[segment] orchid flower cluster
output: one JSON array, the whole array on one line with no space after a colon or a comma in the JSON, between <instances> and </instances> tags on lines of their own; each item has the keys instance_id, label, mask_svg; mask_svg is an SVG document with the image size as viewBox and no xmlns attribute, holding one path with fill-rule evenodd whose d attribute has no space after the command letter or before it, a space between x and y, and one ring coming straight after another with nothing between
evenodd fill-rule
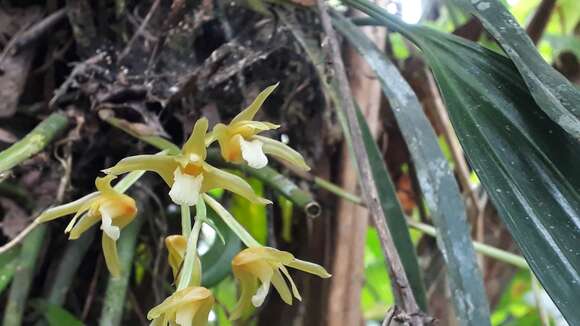
<instances>
[{"instance_id":1,"label":"orchid flower cluster","mask_svg":"<svg viewBox=\"0 0 580 326\"><path fill-rule=\"evenodd\" d=\"M275 90L277 84L269 87L260 93L251 105L240 113L227 124L217 124L209 134L207 118L201 118L195 123L191 135L179 152L154 155L139 155L125 158L112 167L102 170L107 176L97 178L95 182L97 191L70 203L49 209L38 217L37 222L45 222L69 215L75 214L65 230L70 239L76 239L92 226L99 223L102 231L102 248L108 270L115 278L125 271L121 270L116 244L121 232L138 214L135 200L111 186L111 182L119 175L134 171L152 171L159 175L170 189L168 193L172 201L181 207L182 219L182 233L165 237L165 244L168 251L168 260L176 286L175 292L160 304L149 311L148 316L153 325L170 325L191 326L206 325L214 300L212 292L201 285L202 266L197 251L197 244L203 223L209 223L206 214L206 204L212 208L244 243L247 247L234 257L232 263L233 274L239 283L240 297L230 317L237 320L253 307L259 307L263 303L272 284L286 304L292 304L293 298L301 300L299 292L286 267L293 268L325 278L331 276L324 268L316 264L296 259L292 254L259 244L220 203L206 193L212 189L221 188L239 195L254 203L267 204L272 202L257 195L246 181L240 177L212 166L206 162L207 148L217 141L224 161L236 164L245 164L257 169L266 167L270 155L298 169L310 170L300 153L280 142L257 134L261 132L278 128L277 124L252 120L269 95ZM195 221L192 228L190 210L193 205L196 211Z\"/></svg>"}]
</instances>

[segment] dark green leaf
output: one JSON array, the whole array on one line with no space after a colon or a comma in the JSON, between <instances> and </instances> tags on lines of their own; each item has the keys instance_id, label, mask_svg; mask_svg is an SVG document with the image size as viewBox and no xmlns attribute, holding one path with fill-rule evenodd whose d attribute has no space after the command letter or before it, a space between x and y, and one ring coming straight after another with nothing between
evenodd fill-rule
<instances>
[{"instance_id":1,"label":"dark green leaf","mask_svg":"<svg viewBox=\"0 0 580 326\"><path fill-rule=\"evenodd\" d=\"M548 116L576 139L580 141L580 93L566 78L545 62L528 36L508 10L497 0L455 0L461 5L467 9L482 21L486 30L491 33L514 63L528 87L533 97L539 106Z\"/></svg>"},{"instance_id":2,"label":"dark green leaf","mask_svg":"<svg viewBox=\"0 0 580 326\"><path fill-rule=\"evenodd\" d=\"M373 177L375 180L378 190L380 203L386 217L389 231L397 248L401 253L401 248L410 251L400 255L402 263L404 267L416 300L422 310L426 311L427 304L424 287L415 251L406 222L406 218L397 197L396 190L385 166L383 158L379 149L374 140L364 117L359 109L357 112L360 127L371 166Z\"/></svg>"},{"instance_id":3,"label":"dark green leaf","mask_svg":"<svg viewBox=\"0 0 580 326\"><path fill-rule=\"evenodd\" d=\"M432 69L447 106L454 127L469 160L532 269L565 317L570 322L580 320L580 274L580 196L579 192L580 178L580 146L576 140L562 129L545 114L534 100L516 68L509 59L465 40L418 26L408 26L371 3L347 0L349 4L364 11L385 25L404 34L419 46Z\"/></svg>"},{"instance_id":4,"label":"dark green leaf","mask_svg":"<svg viewBox=\"0 0 580 326\"><path fill-rule=\"evenodd\" d=\"M399 202L391 179L387 171L382 157L373 139L363 118L359 124L366 139L366 148L373 171L373 176L377 185L380 196L381 206L386 216L390 232L403 265L407 277L412 287L413 293L420 308L426 311L426 296L415 250L406 223L405 217ZM279 16L283 23L290 27L292 34L304 50L316 69L319 79L324 88L325 92L335 105L341 105L336 86L328 83L326 74L324 70L324 65L318 64L324 61L324 57L318 44L314 39L304 35L295 19L287 13L279 11ZM349 135L344 118L339 117L345 135ZM350 144L348 136L346 141Z\"/></svg>"},{"instance_id":5,"label":"dark green leaf","mask_svg":"<svg viewBox=\"0 0 580 326\"><path fill-rule=\"evenodd\" d=\"M397 69L363 33L354 25L340 15L336 13L333 17L333 22L336 27L358 51L378 77L385 95L389 101L414 163L419 183L427 205L438 231L437 241L446 261L455 309L458 318L474 325L482 325L489 324L489 307L471 238L464 205L455 179L443 154L439 148L436 135L425 115L417 97Z\"/></svg>"}]
</instances>

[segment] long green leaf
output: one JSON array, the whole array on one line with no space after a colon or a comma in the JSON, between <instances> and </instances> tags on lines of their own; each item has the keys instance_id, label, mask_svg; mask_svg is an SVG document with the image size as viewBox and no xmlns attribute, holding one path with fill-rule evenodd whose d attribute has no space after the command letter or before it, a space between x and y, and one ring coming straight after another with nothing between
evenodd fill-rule
<instances>
[{"instance_id":1,"label":"long green leaf","mask_svg":"<svg viewBox=\"0 0 580 326\"><path fill-rule=\"evenodd\" d=\"M412 289L418 304L423 311L427 311L427 305L423 281L420 272L412 273L406 271L420 271L414 248L410 236L404 213L401 205L398 200L397 193L391 178L387 170L381 153L373 138L367 123L362 113L359 108L357 118L360 126L371 166L373 177L375 180L378 190L380 203L386 217L391 236L397 248L411 248L412 252L400 256Z\"/></svg>"},{"instance_id":2,"label":"long green leaf","mask_svg":"<svg viewBox=\"0 0 580 326\"><path fill-rule=\"evenodd\" d=\"M553 120L576 139L580 141L580 92L568 80L552 67L541 57L532 41L510 13L499 0L454 0L481 20L486 30L490 32L511 59L519 71L539 107Z\"/></svg>"},{"instance_id":3,"label":"long green leaf","mask_svg":"<svg viewBox=\"0 0 580 326\"><path fill-rule=\"evenodd\" d=\"M366 147L373 170L373 176L376 182L380 196L380 203L386 217L390 232L400 257L415 298L419 306L423 311L427 311L427 302L422 278L418 264L416 253L406 223L405 217L399 202L391 179L387 171L382 157L372 137L368 136L368 127L364 118L359 123L363 131L363 135L367 134L366 141ZM294 37L304 50L316 69L320 81L326 93L336 105L341 105L336 87L328 83L326 74L323 65L318 64L323 61L324 56L317 42L303 33L298 26L300 26L288 12L278 10L279 16L283 23L289 27ZM344 132L347 127L343 116L341 122ZM350 132L345 132L346 136Z\"/></svg>"},{"instance_id":4,"label":"long green leaf","mask_svg":"<svg viewBox=\"0 0 580 326\"><path fill-rule=\"evenodd\" d=\"M423 192L427 206L438 230L437 240L446 262L449 275L451 291L457 317L468 324L477 325L489 324L489 309L482 278L477 264L475 252L472 243L464 205L455 179L443 154L438 146L437 137L425 115L417 97L397 69L363 33L354 25L339 14L335 14L332 19L335 26L357 50L375 72L380 82L384 93L392 107L394 115L408 147L415 166L420 186Z\"/></svg>"},{"instance_id":5,"label":"long green leaf","mask_svg":"<svg viewBox=\"0 0 580 326\"><path fill-rule=\"evenodd\" d=\"M535 102L513 63L505 57L462 39L417 26L408 26L375 5L361 0L346 0L349 4L367 13L380 22L410 38L419 46L432 69L447 106L454 127L469 160L498 210L501 216L534 272L567 320L571 322L580 320L580 274L580 196L579 192L580 178L580 144L548 117Z\"/></svg>"}]
</instances>

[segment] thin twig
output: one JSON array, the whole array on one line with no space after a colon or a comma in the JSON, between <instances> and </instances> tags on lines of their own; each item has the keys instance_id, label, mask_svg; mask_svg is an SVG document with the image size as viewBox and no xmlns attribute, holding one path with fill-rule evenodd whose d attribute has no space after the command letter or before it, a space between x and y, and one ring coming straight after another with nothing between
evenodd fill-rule
<instances>
[{"instance_id":1,"label":"thin twig","mask_svg":"<svg viewBox=\"0 0 580 326\"><path fill-rule=\"evenodd\" d=\"M52 30L52 28L66 17L66 9L61 9L46 17L37 23L33 25L20 35L15 41L10 50L10 54L14 55L26 48L34 44L43 36Z\"/></svg>"},{"instance_id":2,"label":"thin twig","mask_svg":"<svg viewBox=\"0 0 580 326\"><path fill-rule=\"evenodd\" d=\"M0 255L3 254L25 239L29 233L33 231L39 224L35 220L24 229L15 237L7 243L1 246L0 249Z\"/></svg>"},{"instance_id":3,"label":"thin twig","mask_svg":"<svg viewBox=\"0 0 580 326\"><path fill-rule=\"evenodd\" d=\"M131 303L135 310L135 312L142 326L146 326L150 324L149 323L146 318L144 313L140 306L139 301L136 297L134 293L131 289L128 289L128 293Z\"/></svg>"},{"instance_id":4,"label":"thin twig","mask_svg":"<svg viewBox=\"0 0 580 326\"><path fill-rule=\"evenodd\" d=\"M540 39L541 39L548 24L548 22L554 9L556 4L556 0L542 0L525 30L534 44L537 45Z\"/></svg>"},{"instance_id":5,"label":"thin twig","mask_svg":"<svg viewBox=\"0 0 580 326\"><path fill-rule=\"evenodd\" d=\"M472 190L469 179L470 179L470 172L462 149L449 118L449 116L441 98L432 74L426 70L427 83L432 97L434 99L435 115L439 123L443 128L443 134L448 145L452 156L459 182L463 191L470 199L475 210L475 216L479 212L480 208L478 204L478 199L476 195Z\"/></svg>"},{"instance_id":6,"label":"thin twig","mask_svg":"<svg viewBox=\"0 0 580 326\"><path fill-rule=\"evenodd\" d=\"M98 256L95 269L89 286L88 293L85 300L83 307L81 316L81 320L85 321L87 318L94 299L95 298L96 288L102 264L102 260L101 256Z\"/></svg>"},{"instance_id":7,"label":"thin twig","mask_svg":"<svg viewBox=\"0 0 580 326\"><path fill-rule=\"evenodd\" d=\"M160 0L155 0L151 6L151 7L141 24L137 30L129 41L124 49L119 56L117 61L122 62L125 57L129 54L132 49L135 42L144 32L154 14L158 9L160 4Z\"/></svg>"},{"instance_id":8,"label":"thin twig","mask_svg":"<svg viewBox=\"0 0 580 326\"><path fill-rule=\"evenodd\" d=\"M410 315L412 325L424 325L424 319L417 314L420 310L408 281L404 268L386 224L384 213L379 204L379 198L376 185L371 173L370 163L367 155L353 100L349 97L351 93L338 41L327 11L325 1L317 0L320 17L323 28L330 45L330 51L340 93L342 108L345 112L353 144L353 148L357 164L362 192L379 235L392 283L396 300L401 306L404 311ZM337 111L341 108L336 105Z\"/></svg>"}]
</instances>

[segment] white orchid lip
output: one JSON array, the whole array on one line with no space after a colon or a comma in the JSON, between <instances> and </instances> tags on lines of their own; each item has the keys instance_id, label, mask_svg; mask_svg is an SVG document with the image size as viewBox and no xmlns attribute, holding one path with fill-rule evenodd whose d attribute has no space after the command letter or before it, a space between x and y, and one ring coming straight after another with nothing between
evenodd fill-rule
<instances>
[{"instance_id":1,"label":"white orchid lip","mask_svg":"<svg viewBox=\"0 0 580 326\"><path fill-rule=\"evenodd\" d=\"M242 137L239 138L240 146L242 157L251 168L259 169L265 167L268 163L268 159L265 154L262 148L263 144L260 140L255 140L247 141Z\"/></svg>"},{"instance_id":2,"label":"white orchid lip","mask_svg":"<svg viewBox=\"0 0 580 326\"><path fill-rule=\"evenodd\" d=\"M254 306L254 307L258 307L262 305L269 291L270 286L270 282L264 282L258 289L255 295L251 297L251 301Z\"/></svg>"},{"instance_id":3,"label":"white orchid lip","mask_svg":"<svg viewBox=\"0 0 580 326\"><path fill-rule=\"evenodd\" d=\"M179 205L183 205L194 206L197 202L200 193L203 180L203 175L201 174L194 176L187 174L182 173L181 169L177 168L174 172L174 181L170 191L169 195L174 202Z\"/></svg>"},{"instance_id":4,"label":"white orchid lip","mask_svg":"<svg viewBox=\"0 0 580 326\"><path fill-rule=\"evenodd\" d=\"M101 214L101 219L102 221L100 229L108 236L112 239L114 240L118 240L120 235L120 229L119 227L112 224L112 217L109 211L105 208L102 207L98 210Z\"/></svg>"}]
</instances>

